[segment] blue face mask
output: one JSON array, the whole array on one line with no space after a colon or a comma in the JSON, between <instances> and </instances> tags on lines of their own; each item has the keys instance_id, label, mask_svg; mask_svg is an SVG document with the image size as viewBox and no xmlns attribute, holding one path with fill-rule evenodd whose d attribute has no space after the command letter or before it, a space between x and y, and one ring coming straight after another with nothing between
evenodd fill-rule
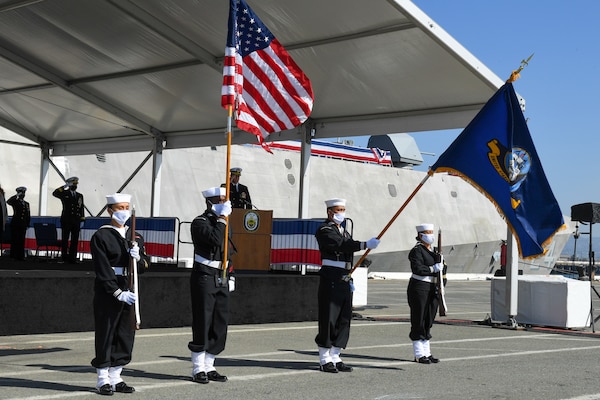
<instances>
[{"instance_id":1,"label":"blue face mask","mask_svg":"<svg viewBox=\"0 0 600 400\"><path fill-rule=\"evenodd\" d=\"M117 210L119 211L114 211L112 215L112 219L116 221L119 225L123 226L131 216L131 211L129 210Z\"/></svg>"},{"instance_id":2,"label":"blue face mask","mask_svg":"<svg viewBox=\"0 0 600 400\"><path fill-rule=\"evenodd\" d=\"M425 243L430 245L433 244L435 239L434 234L425 234L421 233L420 236L422 241Z\"/></svg>"},{"instance_id":3,"label":"blue face mask","mask_svg":"<svg viewBox=\"0 0 600 400\"><path fill-rule=\"evenodd\" d=\"M339 225L342 224L345 219L345 212L339 212L341 213L337 213L333 214L332 218L335 223Z\"/></svg>"}]
</instances>

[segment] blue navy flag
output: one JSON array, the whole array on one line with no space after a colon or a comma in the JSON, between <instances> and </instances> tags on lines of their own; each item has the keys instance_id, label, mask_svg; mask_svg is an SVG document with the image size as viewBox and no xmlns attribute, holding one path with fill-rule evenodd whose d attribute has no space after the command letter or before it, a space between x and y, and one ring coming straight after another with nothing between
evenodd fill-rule
<instances>
[{"instance_id":1,"label":"blue navy flag","mask_svg":"<svg viewBox=\"0 0 600 400\"><path fill-rule=\"evenodd\" d=\"M555 233L564 227L563 216L547 180L532 140L512 83L507 83L500 88L431 168L433 172L448 172L457 174L477 188L493 202L501 212L517 241L521 258L531 258L544 254L544 247L552 238Z\"/></svg>"}]
</instances>

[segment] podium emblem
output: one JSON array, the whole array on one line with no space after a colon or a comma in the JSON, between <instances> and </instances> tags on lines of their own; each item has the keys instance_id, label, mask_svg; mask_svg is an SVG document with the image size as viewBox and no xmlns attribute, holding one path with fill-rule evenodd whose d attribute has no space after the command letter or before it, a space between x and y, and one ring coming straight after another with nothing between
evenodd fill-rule
<instances>
[{"instance_id":1,"label":"podium emblem","mask_svg":"<svg viewBox=\"0 0 600 400\"><path fill-rule=\"evenodd\" d=\"M252 232L257 230L259 226L259 217L257 213L252 211L249 212L244 215L244 227L247 231Z\"/></svg>"}]
</instances>

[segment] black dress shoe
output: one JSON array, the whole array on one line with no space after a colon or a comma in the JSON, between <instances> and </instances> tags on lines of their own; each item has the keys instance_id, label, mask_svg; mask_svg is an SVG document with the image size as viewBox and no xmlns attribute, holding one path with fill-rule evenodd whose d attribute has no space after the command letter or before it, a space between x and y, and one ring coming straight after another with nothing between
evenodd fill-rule
<instances>
[{"instance_id":1,"label":"black dress shoe","mask_svg":"<svg viewBox=\"0 0 600 400\"><path fill-rule=\"evenodd\" d=\"M207 373L208 380L219 382L225 382L228 380L227 376L222 375L220 374L215 370Z\"/></svg>"},{"instance_id":2,"label":"black dress shoe","mask_svg":"<svg viewBox=\"0 0 600 400\"><path fill-rule=\"evenodd\" d=\"M207 374L204 372L200 372L196 374L195 374L192 379L194 382L202 384L208 384L209 382L209 380Z\"/></svg>"},{"instance_id":3,"label":"black dress shoe","mask_svg":"<svg viewBox=\"0 0 600 400\"><path fill-rule=\"evenodd\" d=\"M349 366L344 363L340 361L335 364L336 369L340 372L351 372L353 371L353 367Z\"/></svg>"},{"instance_id":4,"label":"black dress shoe","mask_svg":"<svg viewBox=\"0 0 600 400\"><path fill-rule=\"evenodd\" d=\"M135 388L126 384L124 381L121 382L115 385L115 389L114 390L115 392L124 393L131 393L135 392Z\"/></svg>"},{"instance_id":5,"label":"black dress shoe","mask_svg":"<svg viewBox=\"0 0 600 400\"><path fill-rule=\"evenodd\" d=\"M433 363L439 363L440 361L440 359L436 358L431 355L428 357L432 364Z\"/></svg>"},{"instance_id":6,"label":"black dress shoe","mask_svg":"<svg viewBox=\"0 0 600 400\"><path fill-rule=\"evenodd\" d=\"M320 371L331 373L338 373L338 369L336 367L333 363L334 362L328 362L328 363L320 365Z\"/></svg>"},{"instance_id":7,"label":"black dress shoe","mask_svg":"<svg viewBox=\"0 0 600 400\"><path fill-rule=\"evenodd\" d=\"M97 390L100 395L104 395L111 396L113 395L113 390L111 385L109 384L105 384L98 388L97 389Z\"/></svg>"},{"instance_id":8,"label":"black dress shoe","mask_svg":"<svg viewBox=\"0 0 600 400\"><path fill-rule=\"evenodd\" d=\"M415 361L418 363L425 364L430 364L432 363L430 359L428 357L424 356L417 359L415 357Z\"/></svg>"}]
</instances>

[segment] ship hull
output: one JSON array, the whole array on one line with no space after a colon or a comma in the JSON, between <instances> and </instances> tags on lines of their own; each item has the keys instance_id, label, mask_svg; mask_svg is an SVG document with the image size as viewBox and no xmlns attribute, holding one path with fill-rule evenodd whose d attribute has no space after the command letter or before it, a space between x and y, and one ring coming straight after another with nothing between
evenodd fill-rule
<instances>
[{"instance_id":1,"label":"ship hull","mask_svg":"<svg viewBox=\"0 0 600 400\"><path fill-rule=\"evenodd\" d=\"M499 267L500 242L506 238L506 224L488 199L459 177L435 173L425 183L381 238L381 245L367 256L372 262L369 272L410 272L407 254L415 243L415 226L425 222L432 223L443 230L444 253L451 272L462 273L489 274ZM426 176L426 172L322 157L311 157L305 179L308 203L303 218L323 218L327 215L324 200L335 197L347 198L347 217L352 220L352 232L355 239L364 241L379 234ZM131 178L132 174L146 157L148 153L120 153L116 154L57 157L52 160L63 176L79 176L79 192L84 193L88 214L99 215L104 207L105 195L116 191L129 180L123 191L132 194L138 216L151 216L152 162L148 162ZM190 222L206 208L200 191L225 182L227 147L222 147L167 150L163 152L160 192L156 199L160 203L158 216L176 217L183 222ZM241 182L249 187L254 207L263 210L273 210L273 218L298 218L300 206L301 157L299 152L276 150L270 155L258 146L243 145L231 147L231 165L243 168ZM2 184L10 195L10 188L23 185L30 186L27 195L35 215L39 196L39 150L5 145L2 150L6 175ZM518 266L527 274L549 274L568 238L568 234L558 234L545 257L522 263ZM51 197L51 191L63 183L57 173L49 173L46 215L60 215L60 201ZM181 243L178 258L191 258L193 250L189 244ZM190 241L184 224L180 240ZM27 169L21 168L24 160Z\"/></svg>"}]
</instances>

